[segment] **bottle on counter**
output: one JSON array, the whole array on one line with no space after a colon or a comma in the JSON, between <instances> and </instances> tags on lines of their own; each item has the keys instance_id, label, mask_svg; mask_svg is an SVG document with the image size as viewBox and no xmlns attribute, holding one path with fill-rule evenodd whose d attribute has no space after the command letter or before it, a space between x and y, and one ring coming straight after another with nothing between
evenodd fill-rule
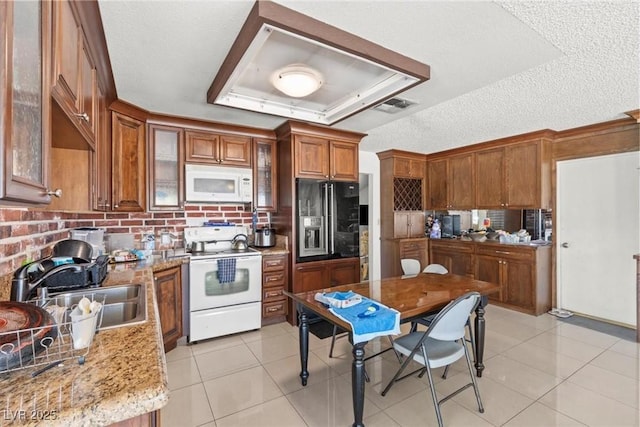
<instances>
[{"instance_id":1,"label":"bottle on counter","mask_svg":"<svg viewBox=\"0 0 640 427\"><path fill-rule=\"evenodd\" d=\"M431 238L437 238L437 239L441 238L441 231L439 222L437 218L433 220L433 224L431 228L430 237Z\"/></svg>"}]
</instances>

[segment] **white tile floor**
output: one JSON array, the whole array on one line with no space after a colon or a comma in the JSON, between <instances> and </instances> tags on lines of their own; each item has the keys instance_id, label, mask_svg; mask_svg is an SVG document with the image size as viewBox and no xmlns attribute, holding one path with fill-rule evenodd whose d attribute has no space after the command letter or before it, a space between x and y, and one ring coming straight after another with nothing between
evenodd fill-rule
<instances>
[{"instance_id":1,"label":"white tile floor","mask_svg":"<svg viewBox=\"0 0 640 427\"><path fill-rule=\"evenodd\" d=\"M561 322L549 315L534 317L489 305L487 309L487 335L484 376L478 382L486 412L479 414L471 388L443 404L443 417L445 426L640 426L640 344ZM167 354L170 394L169 404L160 412L163 427L212 426L350 426L353 421L351 394L351 353L347 339L339 339L332 360L328 356L330 339L320 340L310 334L309 381L305 388L299 382L298 329L284 323L245 333L206 341L190 346L182 345ZM409 378L396 384L384 398L379 394L399 366L392 352L366 362L371 382L366 384L364 420L366 426L412 426L437 425L426 378ZM445 394L469 379L463 364L455 364L446 381L436 376L436 390ZM388 347L388 340L382 339L368 344L367 351Z\"/></svg>"}]
</instances>

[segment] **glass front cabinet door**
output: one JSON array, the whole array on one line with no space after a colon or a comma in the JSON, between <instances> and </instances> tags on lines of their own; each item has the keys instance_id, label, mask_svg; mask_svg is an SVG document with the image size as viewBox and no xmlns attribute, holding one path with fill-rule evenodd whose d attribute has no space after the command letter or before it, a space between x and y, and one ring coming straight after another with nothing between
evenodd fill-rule
<instances>
[{"instance_id":1,"label":"glass front cabinet door","mask_svg":"<svg viewBox=\"0 0 640 427\"><path fill-rule=\"evenodd\" d=\"M254 139L254 173L254 206L257 211L268 212L275 212L277 208L277 199L276 194L277 183L275 178L277 173L276 156L276 141L267 139Z\"/></svg>"},{"instance_id":2,"label":"glass front cabinet door","mask_svg":"<svg viewBox=\"0 0 640 427\"><path fill-rule=\"evenodd\" d=\"M0 99L0 157L2 158L0 184L0 199L32 203L49 203L51 198L48 188L48 149L50 144L49 81L49 54L51 47L51 3L34 1L1 1L0 6Z\"/></svg>"},{"instance_id":3,"label":"glass front cabinet door","mask_svg":"<svg viewBox=\"0 0 640 427\"><path fill-rule=\"evenodd\" d=\"M182 152L184 133L182 129L163 125L149 124L148 132L149 154L149 210L180 210L184 208L184 179L183 175L184 165Z\"/></svg>"}]
</instances>

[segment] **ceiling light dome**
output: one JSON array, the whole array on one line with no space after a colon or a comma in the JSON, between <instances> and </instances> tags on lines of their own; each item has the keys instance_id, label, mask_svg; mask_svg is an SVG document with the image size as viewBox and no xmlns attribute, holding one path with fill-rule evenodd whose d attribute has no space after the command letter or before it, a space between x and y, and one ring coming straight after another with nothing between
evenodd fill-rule
<instances>
[{"instance_id":1,"label":"ceiling light dome","mask_svg":"<svg viewBox=\"0 0 640 427\"><path fill-rule=\"evenodd\" d=\"M274 72L271 77L271 82L276 89L289 96L299 98L307 96L315 92L321 87L323 78L322 74L316 70L304 64L290 64Z\"/></svg>"}]
</instances>

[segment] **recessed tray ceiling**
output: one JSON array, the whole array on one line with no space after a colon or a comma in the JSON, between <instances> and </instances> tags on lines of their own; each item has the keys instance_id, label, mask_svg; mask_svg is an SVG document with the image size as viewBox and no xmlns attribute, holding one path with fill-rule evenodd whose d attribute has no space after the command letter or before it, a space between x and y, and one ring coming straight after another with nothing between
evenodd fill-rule
<instances>
[{"instance_id":1,"label":"recessed tray ceiling","mask_svg":"<svg viewBox=\"0 0 640 427\"><path fill-rule=\"evenodd\" d=\"M304 15L270 2L256 3L209 90L207 100L211 103L329 125L339 121L429 79L430 70L428 66ZM323 77L323 83L319 90L303 98L292 98L277 90L271 83L271 75L285 65L302 63L320 72Z\"/></svg>"}]
</instances>

